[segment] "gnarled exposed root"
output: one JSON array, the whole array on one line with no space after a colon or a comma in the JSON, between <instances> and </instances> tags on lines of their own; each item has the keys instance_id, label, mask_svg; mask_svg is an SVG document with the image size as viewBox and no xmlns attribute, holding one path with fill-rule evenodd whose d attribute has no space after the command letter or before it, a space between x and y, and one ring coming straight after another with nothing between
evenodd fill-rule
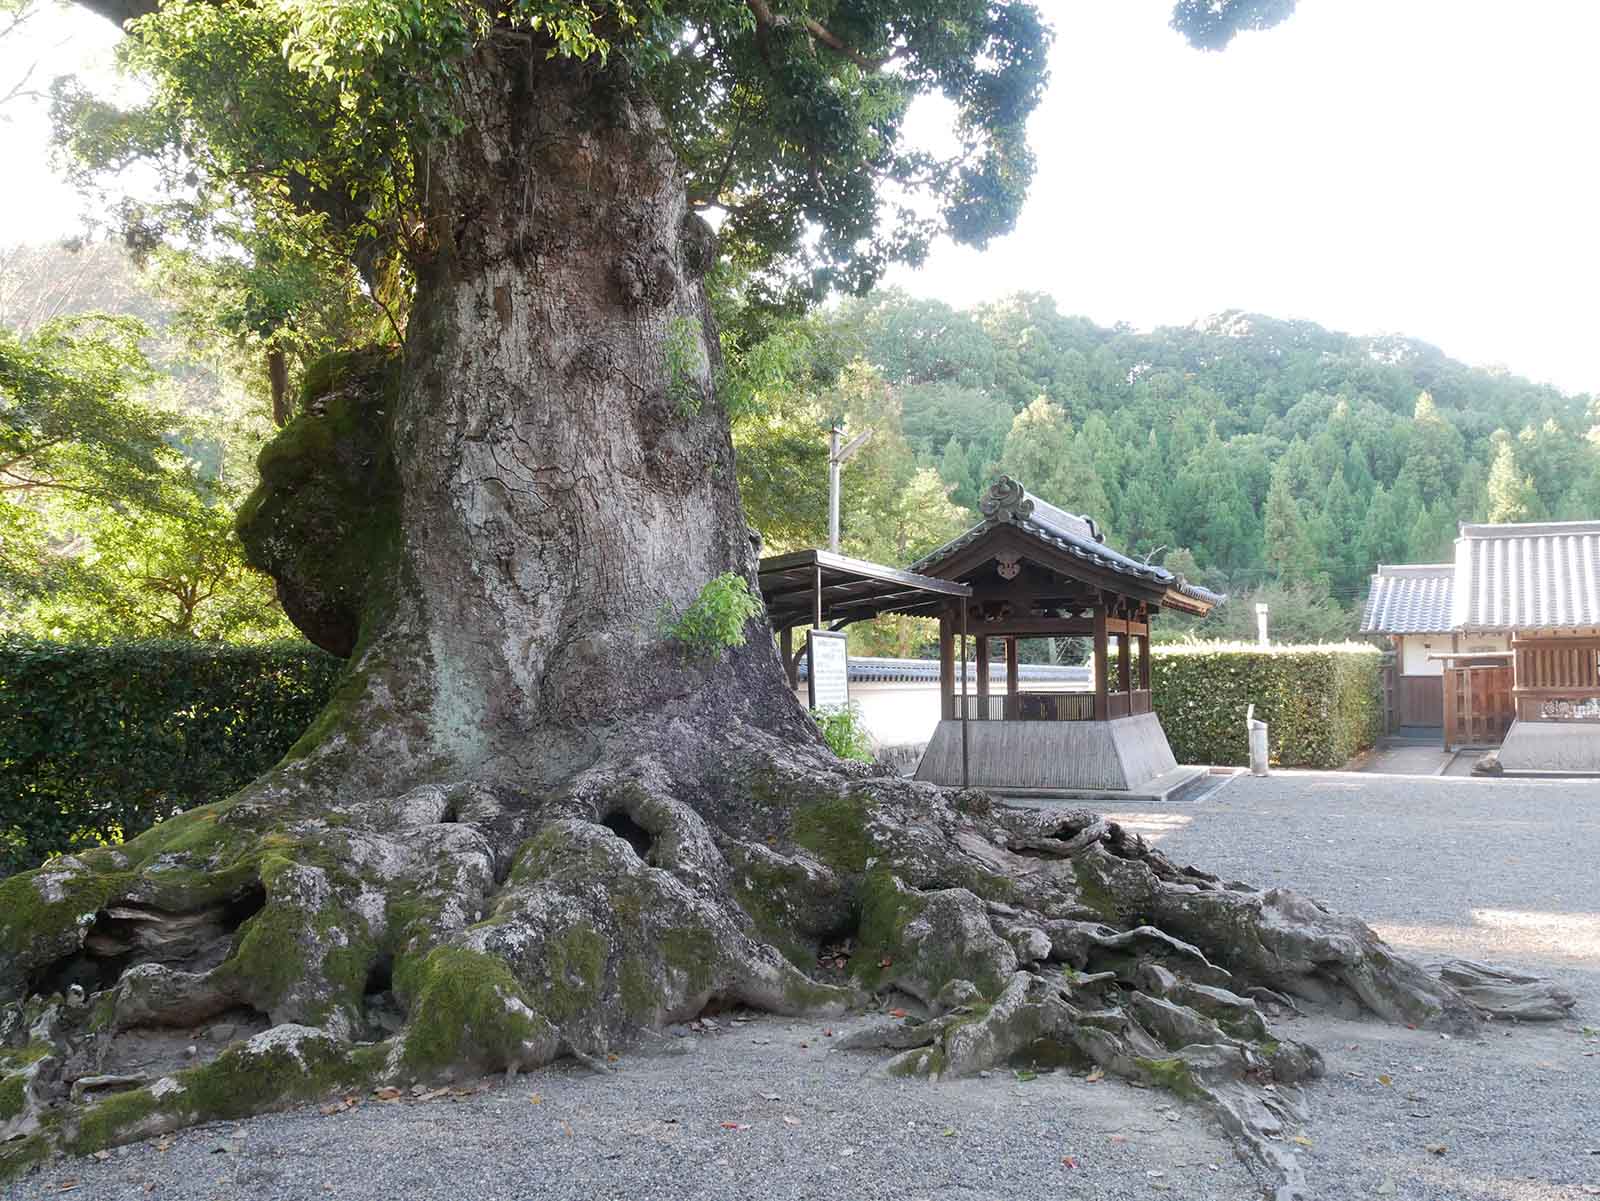
<instances>
[{"instance_id":1,"label":"gnarled exposed root","mask_svg":"<svg viewBox=\"0 0 1600 1201\"><path fill-rule=\"evenodd\" d=\"M1272 1036L1268 1021L1303 1000L1363 1009L1392 1020L1470 1030L1484 1012L1553 1017L1565 1012L1559 992L1529 979L1454 966L1441 980L1393 953L1366 926L1286 890L1257 891L1173 864L1113 822L1086 812L1000 812L982 793L950 792L861 773L747 731L743 744L688 761L660 739L531 796L501 781L424 785L395 796L310 801L281 779L172 820L123 848L90 852L0 884L0 1010L0 1161L16 1165L54 1148L84 1151L210 1118L256 1112L340 1087L532 1068L566 1053L597 1065L640 1032L731 1002L780 1013L836 1012L888 993L915 997L927 1020L875 1029L853 1041L896 1051L891 1071L958 1076L1010 1060L1079 1063L1167 1089L1211 1107L1287 1197L1301 1186L1281 1135L1299 1117L1297 1084L1322 1070L1316 1051ZM119 1076L130 1039L173 1050L171 1061L127 1092L84 1083Z\"/></svg>"}]
</instances>

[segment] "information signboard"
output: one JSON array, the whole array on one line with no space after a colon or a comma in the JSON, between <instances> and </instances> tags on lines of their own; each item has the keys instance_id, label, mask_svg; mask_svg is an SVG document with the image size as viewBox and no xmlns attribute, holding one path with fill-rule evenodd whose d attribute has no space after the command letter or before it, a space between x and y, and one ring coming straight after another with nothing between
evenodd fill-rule
<instances>
[{"instance_id":1,"label":"information signboard","mask_svg":"<svg viewBox=\"0 0 1600 1201\"><path fill-rule=\"evenodd\" d=\"M808 691L809 706L813 709L843 708L849 705L847 636L843 631L837 632L812 629L807 631Z\"/></svg>"}]
</instances>

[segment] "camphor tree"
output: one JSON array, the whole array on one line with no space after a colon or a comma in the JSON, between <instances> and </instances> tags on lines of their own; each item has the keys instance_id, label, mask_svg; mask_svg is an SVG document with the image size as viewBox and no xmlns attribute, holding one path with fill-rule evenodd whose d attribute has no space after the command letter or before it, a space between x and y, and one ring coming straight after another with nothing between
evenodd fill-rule
<instances>
[{"instance_id":1,"label":"camphor tree","mask_svg":"<svg viewBox=\"0 0 1600 1201\"><path fill-rule=\"evenodd\" d=\"M1367 928L1286 892L1254 893L1175 866L1115 825L1088 815L1008 818L978 793L943 793L835 760L786 688L768 629L739 603L756 558L738 499L703 276L723 261L752 276L772 297L866 284L891 260L915 260L938 233L978 245L1010 226L1030 174L1023 124L1043 85L1047 34L1024 0L523 0L510 4L92 0L129 27L128 60L154 84L148 108L123 119L81 103L80 146L108 161L149 153L210 204L247 206L257 226L344 249L374 289L409 280L402 355L351 353L310 373L305 410L266 448L240 533L300 627L350 663L333 703L278 768L230 799L170 819L125 845L62 859L0 884L0 1040L7 1050L0 1153L13 1165L57 1147L83 1150L357 1084L529 1068L567 1053L596 1063L646 1029L731 1002L783 1013L838 1012L891 992L917 999L933 1021L880 1034L900 1071L962 1073L1017 1053L1068 1056L1220 1101L1240 1132L1272 1131L1315 1052L1269 1038L1258 1005L1315 995L1417 1023L1471 1024L1472 1004L1386 949ZM175 1051L218 1022L251 1039L200 1056L143 1088L69 1101L72 1079L119 1072L132 1032L147 1057L168 1030ZM959 114L948 156L903 147L905 106L922 92L943 92ZM818 968L820 945L850 945L849 970ZM1208 30L1223 9L1261 20L1258 2L1202 6Z\"/></svg>"}]
</instances>

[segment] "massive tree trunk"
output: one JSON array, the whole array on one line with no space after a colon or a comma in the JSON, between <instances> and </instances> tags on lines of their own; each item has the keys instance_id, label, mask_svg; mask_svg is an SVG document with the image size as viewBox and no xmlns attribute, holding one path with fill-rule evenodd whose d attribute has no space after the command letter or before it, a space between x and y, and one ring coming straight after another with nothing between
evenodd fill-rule
<instances>
[{"instance_id":1,"label":"massive tree trunk","mask_svg":"<svg viewBox=\"0 0 1600 1201\"><path fill-rule=\"evenodd\" d=\"M727 423L713 396L715 345L701 283L712 239L690 213L655 109L613 78L504 45L483 48L464 74L465 133L425 152L426 248L403 360L356 354L321 369L315 402L262 455L262 483L240 520L251 553L275 574L287 610L315 640L351 658L335 702L280 767L232 799L174 818L125 846L65 858L0 886L0 1141L0 1163L15 1166L58 1147L85 1151L199 1120L254 1112L337 1087L529 1068L568 1053L598 1064L642 1030L733 1002L784 1013L833 1012L893 997L929 1020L872 1034L908 1073L964 1073L1016 1056L1094 1064L1214 1103L1276 1182L1296 1181L1275 1135L1316 1053L1270 1037L1264 1018L1304 997L1459 1030L1479 1020L1471 999L1391 954L1367 928L1286 892L1260 893L1175 866L1092 813L1008 814L977 793L944 793L833 760L787 688L768 629L754 621L745 645L710 654L663 636L663 625L722 572L753 579L754 553L738 502ZM125 1070L169 1052L168 1068Z\"/></svg>"}]
</instances>

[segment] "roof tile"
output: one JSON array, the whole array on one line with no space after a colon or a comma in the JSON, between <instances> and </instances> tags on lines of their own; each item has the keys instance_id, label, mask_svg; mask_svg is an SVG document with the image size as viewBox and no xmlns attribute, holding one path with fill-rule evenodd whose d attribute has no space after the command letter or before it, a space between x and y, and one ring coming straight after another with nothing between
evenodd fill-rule
<instances>
[{"instance_id":1,"label":"roof tile","mask_svg":"<svg viewBox=\"0 0 1600 1201\"><path fill-rule=\"evenodd\" d=\"M1447 563L1419 565L1381 565L1371 579L1371 587L1361 625L1361 632L1394 634L1447 632L1450 628L1455 565Z\"/></svg>"}]
</instances>

